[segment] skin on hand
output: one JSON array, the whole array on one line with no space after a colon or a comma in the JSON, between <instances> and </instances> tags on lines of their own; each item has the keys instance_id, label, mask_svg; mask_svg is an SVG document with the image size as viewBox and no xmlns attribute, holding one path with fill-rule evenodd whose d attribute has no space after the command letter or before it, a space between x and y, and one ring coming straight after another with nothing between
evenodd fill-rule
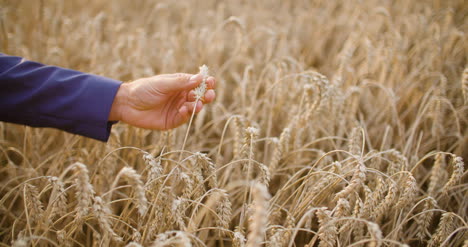
<instances>
[{"instance_id":1,"label":"skin on hand","mask_svg":"<svg viewBox=\"0 0 468 247\"><path fill-rule=\"evenodd\" d=\"M159 75L147 78L138 79L129 83L124 83L120 86L113 103L109 117L109 121L121 121L134 126L148 129L165 130L174 128L183 124L189 120L194 108L196 113L200 112L205 104L210 103L214 100L215 96L214 88L216 83L214 77L209 77L206 82L208 87L202 103L200 99L195 107L196 98L193 89L197 87L202 81L202 76L200 75L178 73L176 74L167 74Z\"/></svg>"}]
</instances>

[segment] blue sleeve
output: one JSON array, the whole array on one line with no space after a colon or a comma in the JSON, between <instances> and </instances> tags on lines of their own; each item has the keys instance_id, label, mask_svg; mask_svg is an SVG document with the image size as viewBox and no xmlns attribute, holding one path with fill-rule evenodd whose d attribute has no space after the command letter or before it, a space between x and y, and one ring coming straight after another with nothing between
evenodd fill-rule
<instances>
[{"instance_id":1,"label":"blue sleeve","mask_svg":"<svg viewBox=\"0 0 468 247\"><path fill-rule=\"evenodd\" d=\"M54 127L72 133L104 141L108 140L113 122L109 122L108 119L113 101L121 82L112 79L54 66L47 66L36 62L28 61L20 57L6 55L0 53L0 121L29 125L33 127Z\"/></svg>"}]
</instances>

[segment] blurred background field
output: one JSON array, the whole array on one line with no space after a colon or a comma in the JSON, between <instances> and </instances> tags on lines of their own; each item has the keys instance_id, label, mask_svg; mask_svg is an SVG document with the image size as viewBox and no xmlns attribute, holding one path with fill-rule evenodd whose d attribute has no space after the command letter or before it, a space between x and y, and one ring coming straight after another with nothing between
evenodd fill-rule
<instances>
[{"instance_id":1,"label":"blurred background field","mask_svg":"<svg viewBox=\"0 0 468 247\"><path fill-rule=\"evenodd\" d=\"M108 144L54 130L33 128L0 122L0 245L7 246L261 246L468 246L468 184L464 161L468 159L468 78L467 55L468 7L464 0L431 0L409 1L359 0L341 1L307 0L210 1L192 0L182 1L118 0L114 1L0 0L0 52L48 64L61 66L126 81L162 73L197 73L199 65L206 64L217 81L217 99L194 118L184 152L181 148L188 125L166 132L134 128L121 123L114 126Z\"/></svg>"}]
</instances>

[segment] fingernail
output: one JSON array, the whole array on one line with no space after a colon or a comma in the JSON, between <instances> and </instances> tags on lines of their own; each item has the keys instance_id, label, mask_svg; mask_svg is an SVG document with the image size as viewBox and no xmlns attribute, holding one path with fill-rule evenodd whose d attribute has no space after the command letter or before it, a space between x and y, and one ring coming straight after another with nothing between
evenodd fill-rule
<instances>
[{"instance_id":1,"label":"fingernail","mask_svg":"<svg viewBox=\"0 0 468 247\"><path fill-rule=\"evenodd\" d=\"M190 77L189 81L192 82L196 81L196 79L197 75L194 75Z\"/></svg>"}]
</instances>

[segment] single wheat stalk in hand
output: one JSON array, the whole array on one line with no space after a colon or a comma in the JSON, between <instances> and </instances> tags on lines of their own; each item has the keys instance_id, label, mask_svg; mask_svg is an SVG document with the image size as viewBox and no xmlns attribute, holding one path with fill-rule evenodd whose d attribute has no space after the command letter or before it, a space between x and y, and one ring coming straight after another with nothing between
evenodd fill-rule
<instances>
[{"instance_id":1,"label":"single wheat stalk in hand","mask_svg":"<svg viewBox=\"0 0 468 247\"><path fill-rule=\"evenodd\" d=\"M207 89L206 81L209 75L208 76L209 71L208 67L206 65L202 65L199 69L199 73L203 76L202 83L194 90L196 98L194 109L193 109L189 123L184 139L181 150L182 151L184 150L185 146L188 136L192 122L194 117L198 102L204 98L204 95ZM179 161L182 155L182 152L181 152L179 157Z\"/></svg>"}]
</instances>

